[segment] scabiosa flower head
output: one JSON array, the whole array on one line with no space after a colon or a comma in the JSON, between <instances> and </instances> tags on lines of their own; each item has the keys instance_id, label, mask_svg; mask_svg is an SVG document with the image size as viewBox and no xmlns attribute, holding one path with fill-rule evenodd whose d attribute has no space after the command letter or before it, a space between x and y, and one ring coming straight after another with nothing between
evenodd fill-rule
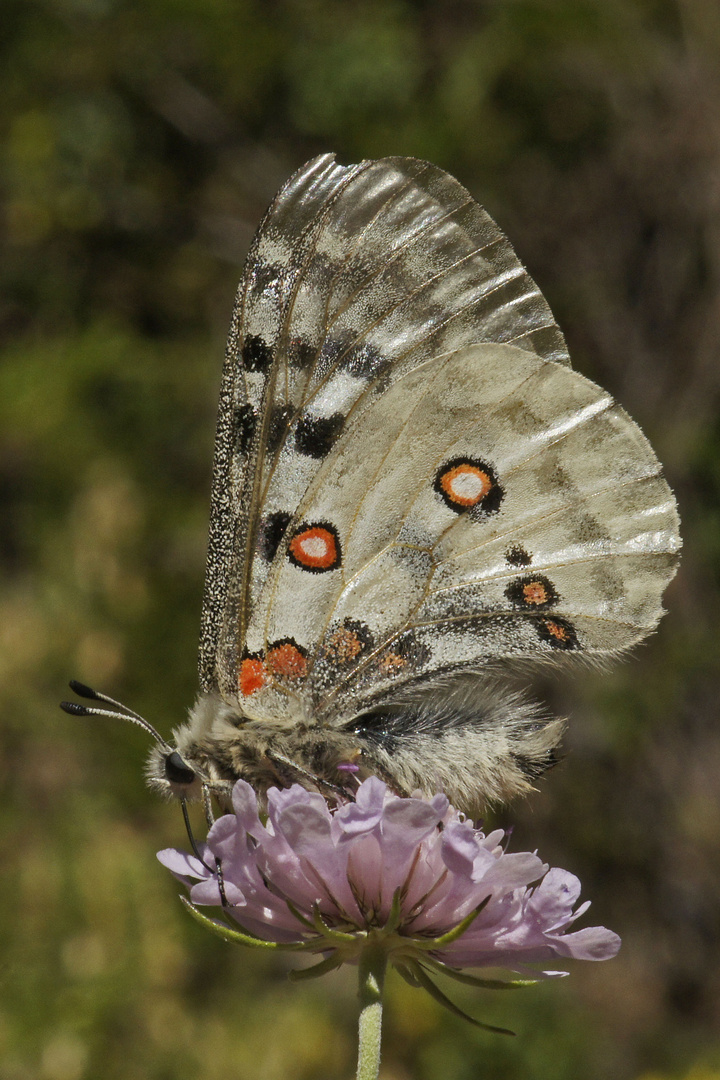
<instances>
[{"instance_id":1,"label":"scabiosa flower head","mask_svg":"<svg viewBox=\"0 0 720 1080\"><path fill-rule=\"evenodd\" d=\"M267 821L261 819L254 790L240 780L233 789L233 813L217 819L197 857L171 848L159 853L159 860L189 887L193 914L223 936L251 945L318 953L323 959L308 971L319 974L345 963L358 963L369 947L380 951L412 985L422 985L448 1005L427 974L441 971L486 987L497 983L461 973L464 968L500 968L536 978L566 973L526 967L566 958L602 960L615 956L620 942L616 934L600 926L570 932L570 925L588 908L588 902L575 909L581 886L574 874L547 867L535 853L506 853L500 829L486 834L450 806L446 796L401 798L391 793L383 782L373 777L359 785L356 800L331 810L322 796L297 786L269 791ZM194 905L220 905L238 928L206 918Z\"/></svg>"}]
</instances>

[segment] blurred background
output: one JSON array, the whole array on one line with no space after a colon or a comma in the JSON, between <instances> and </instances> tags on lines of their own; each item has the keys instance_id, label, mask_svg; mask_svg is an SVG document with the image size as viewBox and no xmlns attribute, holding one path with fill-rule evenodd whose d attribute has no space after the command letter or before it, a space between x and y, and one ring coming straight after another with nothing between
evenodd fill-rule
<instances>
[{"instance_id":1,"label":"blurred background","mask_svg":"<svg viewBox=\"0 0 720 1080\"><path fill-rule=\"evenodd\" d=\"M391 976L382 1074L385 1080L597 1080L720 1080L720 727L718 721L720 585L720 7L715 0L44 0L4 0L0 72L2 231L0 302L0 659L3 886L0 897L0 1080L204 1080L340 1080L354 1073L356 1008L353 972L293 987L285 964L221 944L182 912L176 884L154 859L158 848L186 844L179 810L150 796L141 777L148 740L130 726L68 717L56 708L73 676L127 701L167 734L193 701L216 402L225 335L244 255L262 212L281 183L309 157L333 149L343 163L394 153L427 158L454 173L497 219L546 295L567 337L576 368L611 390L647 432L680 499L685 555L657 635L613 671L547 681L541 689L552 706L571 716L566 759L531 798L496 819L514 826L513 845L577 873L594 905L585 923L603 923L623 935L623 950L612 963L579 965L561 982L503 996L448 988L464 1009L519 1033L514 1041L476 1031Z\"/></svg>"}]
</instances>

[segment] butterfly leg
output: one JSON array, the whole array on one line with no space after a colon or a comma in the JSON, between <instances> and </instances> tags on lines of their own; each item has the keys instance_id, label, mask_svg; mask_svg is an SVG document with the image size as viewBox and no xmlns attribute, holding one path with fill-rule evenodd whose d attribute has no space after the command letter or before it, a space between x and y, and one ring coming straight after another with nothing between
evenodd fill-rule
<instances>
[{"instance_id":1,"label":"butterfly leg","mask_svg":"<svg viewBox=\"0 0 720 1080\"><path fill-rule=\"evenodd\" d=\"M215 818L211 802L212 793L208 784L203 782L202 789L202 803L208 829L210 829L215 822Z\"/></svg>"},{"instance_id":2,"label":"butterfly leg","mask_svg":"<svg viewBox=\"0 0 720 1080\"><path fill-rule=\"evenodd\" d=\"M203 784L202 791L202 802L208 828L209 830L214 823L215 819L211 803L212 793L208 784ZM224 879L221 860L215 856L215 864L218 884L223 910L231 906L227 899L224 886Z\"/></svg>"},{"instance_id":3,"label":"butterfly leg","mask_svg":"<svg viewBox=\"0 0 720 1080\"><path fill-rule=\"evenodd\" d=\"M311 772L285 756L273 750L267 749L266 755L272 763L281 767L280 773L290 771L309 781L320 790L329 792L337 799L354 801L354 797L349 790L324 779Z\"/></svg>"}]
</instances>

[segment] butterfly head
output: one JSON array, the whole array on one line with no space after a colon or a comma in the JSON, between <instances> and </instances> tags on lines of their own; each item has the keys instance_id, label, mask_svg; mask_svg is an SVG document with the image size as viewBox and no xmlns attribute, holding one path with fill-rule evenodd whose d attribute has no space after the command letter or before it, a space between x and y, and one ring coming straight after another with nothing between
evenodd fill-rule
<instances>
[{"instance_id":1,"label":"butterfly head","mask_svg":"<svg viewBox=\"0 0 720 1080\"><path fill-rule=\"evenodd\" d=\"M174 745L163 742L155 745L149 755L146 768L146 776L148 784L152 789L167 798L177 798L183 801L195 801L202 798L203 789L207 786L209 778L196 762L190 763L182 753Z\"/></svg>"}]
</instances>

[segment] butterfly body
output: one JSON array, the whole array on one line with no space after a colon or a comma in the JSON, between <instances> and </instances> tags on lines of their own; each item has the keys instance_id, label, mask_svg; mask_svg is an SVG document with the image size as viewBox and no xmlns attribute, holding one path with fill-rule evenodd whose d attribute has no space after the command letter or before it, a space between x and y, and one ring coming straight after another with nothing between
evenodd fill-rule
<instances>
[{"instance_id":1,"label":"butterfly body","mask_svg":"<svg viewBox=\"0 0 720 1080\"><path fill-rule=\"evenodd\" d=\"M651 632L662 613L660 597L675 571L680 540L674 499L642 431L604 391L574 371L549 308L496 225L452 177L430 164L399 157L342 168L327 154L303 167L276 196L255 237L237 297L221 388L200 656L201 694L187 724L176 731L176 749L194 780L167 766L167 746L155 751L148 768L152 786L184 797L205 785L221 795L240 776L260 790L300 782L328 793L353 790L354 778L376 773L400 793L445 791L468 814L527 790L554 760L563 725L517 692L517 678L531 666L612 657Z\"/></svg>"},{"instance_id":2,"label":"butterfly body","mask_svg":"<svg viewBox=\"0 0 720 1080\"><path fill-rule=\"evenodd\" d=\"M418 790L429 796L440 790L476 815L488 802L503 802L531 790L532 782L557 760L556 748L565 723L545 717L537 707L514 694L505 695L493 684L483 690L474 679L454 678L434 688L424 687L421 695L398 700L359 716L339 729L319 721L289 718L285 723L247 719L215 695L201 695L188 724L175 731L175 748L194 773L192 784L173 783L166 772L166 751L154 749L148 773L151 785L163 794L199 798L203 782L226 805L235 779L242 777L263 797L270 787L302 783L327 795L352 794L357 782L372 774L382 777L398 794L407 795Z\"/></svg>"}]
</instances>

